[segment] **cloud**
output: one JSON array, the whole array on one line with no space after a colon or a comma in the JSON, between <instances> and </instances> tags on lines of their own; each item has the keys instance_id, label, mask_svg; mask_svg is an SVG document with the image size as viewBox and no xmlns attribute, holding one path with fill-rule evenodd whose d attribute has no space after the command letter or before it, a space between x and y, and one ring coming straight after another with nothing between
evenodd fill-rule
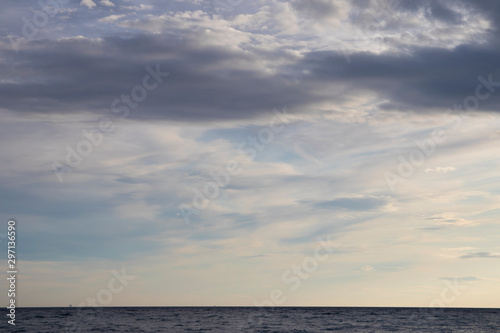
<instances>
[{"instance_id":1,"label":"cloud","mask_svg":"<svg viewBox=\"0 0 500 333\"><path fill-rule=\"evenodd\" d=\"M437 167L433 169L431 168L426 168L425 171L427 173L431 172L444 173L452 172L456 170L456 168L452 167Z\"/></svg>"},{"instance_id":2,"label":"cloud","mask_svg":"<svg viewBox=\"0 0 500 333\"><path fill-rule=\"evenodd\" d=\"M329 18L333 16L338 13L338 8L333 0L292 0L290 3L296 11L300 14L310 18L314 20L321 20Z\"/></svg>"},{"instance_id":3,"label":"cloud","mask_svg":"<svg viewBox=\"0 0 500 333\"><path fill-rule=\"evenodd\" d=\"M109 7L113 7L115 6L114 3L109 0L101 0L100 3L102 5Z\"/></svg>"},{"instance_id":4,"label":"cloud","mask_svg":"<svg viewBox=\"0 0 500 333\"><path fill-rule=\"evenodd\" d=\"M306 68L310 74L303 78L311 82L322 82L326 85L330 82L341 82L347 86L346 90L350 93L356 91L369 90L375 93L382 99L388 99L390 103L382 103L378 106L383 110L416 111L429 111L438 108L445 108L449 109L456 105L462 104L469 96L474 96L476 89L482 82L491 79L497 87L500 83L500 72L498 68L500 56L498 49L468 45L464 45L451 50L445 50L437 48L411 48L408 55L356 53L349 55L353 66L346 66L344 55L334 52L309 52L301 61L301 67ZM489 95L472 108L485 111L496 111L495 107L500 101L500 93ZM464 63L470 64L466 68L459 65Z\"/></svg>"},{"instance_id":5,"label":"cloud","mask_svg":"<svg viewBox=\"0 0 500 333\"><path fill-rule=\"evenodd\" d=\"M81 0L80 5L88 7L90 9L91 9L97 6L95 2L92 0ZM109 0L101 0L100 3L102 5L108 7L113 7L115 6L114 3Z\"/></svg>"},{"instance_id":6,"label":"cloud","mask_svg":"<svg viewBox=\"0 0 500 333\"><path fill-rule=\"evenodd\" d=\"M384 207L389 203L389 199L385 197L374 197L369 196L365 197L349 197L337 198L332 200L313 203L314 207L322 209L340 210L361 211L372 211L380 209Z\"/></svg>"},{"instance_id":7,"label":"cloud","mask_svg":"<svg viewBox=\"0 0 500 333\"><path fill-rule=\"evenodd\" d=\"M482 277L474 276L468 276L464 277L440 277L441 280L454 281L461 282L465 282L484 281L492 281L496 282L500 281L499 279L495 278Z\"/></svg>"},{"instance_id":8,"label":"cloud","mask_svg":"<svg viewBox=\"0 0 500 333\"><path fill-rule=\"evenodd\" d=\"M474 252L466 255L462 255L460 258L464 259L483 258L489 258L496 259L500 258L500 253L482 252Z\"/></svg>"},{"instance_id":9,"label":"cloud","mask_svg":"<svg viewBox=\"0 0 500 333\"><path fill-rule=\"evenodd\" d=\"M425 218L428 220L435 221L436 224L443 227L450 226L454 226L465 227L478 225L478 223L474 221L469 220L462 218L456 217L456 214L452 212L446 212L444 213L432 215L431 217Z\"/></svg>"},{"instance_id":10,"label":"cloud","mask_svg":"<svg viewBox=\"0 0 500 333\"><path fill-rule=\"evenodd\" d=\"M373 267L370 265L365 265L360 269L364 272L369 272L375 270L374 267Z\"/></svg>"},{"instance_id":11,"label":"cloud","mask_svg":"<svg viewBox=\"0 0 500 333\"><path fill-rule=\"evenodd\" d=\"M135 82L140 82L145 74L145 67L159 65L172 75L140 104L140 112L130 112L130 119L159 120L178 120L193 122L245 119L254 119L270 109L287 105L292 114L306 114L322 105L321 110L347 118L357 114L349 104L363 94L373 96L369 106L384 111L421 112L432 112L441 107L448 108L474 94L480 75L487 80L490 74L494 82L500 81L499 50L494 43L487 45L477 44L471 39L454 48L411 46L397 47L398 52L352 52L349 64L341 50L315 51L302 44L310 37L271 38L268 32L255 31L242 23L243 16L234 21L216 20L200 10L165 13L121 21L120 25L127 33L110 34L95 38L46 39L27 42L17 54L0 45L0 51L6 56L0 59L0 73L4 79L0 83L0 93L5 97L0 102L0 107L20 112L45 113L67 113L77 109L97 113L108 110L115 99L129 92ZM335 15L338 5L332 1L318 0L314 2L294 1L293 5L309 15ZM478 110L497 112L500 95L492 92L488 98L479 102ZM270 20L262 6L257 13L245 15L261 25ZM123 18L122 14L114 14L97 20L101 22L113 22ZM85 0L81 4L93 9L95 2ZM408 4L397 12L416 10ZM285 11L282 4L273 9ZM316 156L302 154L305 158L312 159ZM50 49L54 52L48 56L45 49Z\"/></svg>"},{"instance_id":12,"label":"cloud","mask_svg":"<svg viewBox=\"0 0 500 333\"><path fill-rule=\"evenodd\" d=\"M139 11L146 10L150 10L154 8L153 5L147 5L141 4L137 6L123 6L121 7L128 10Z\"/></svg>"},{"instance_id":13,"label":"cloud","mask_svg":"<svg viewBox=\"0 0 500 333\"><path fill-rule=\"evenodd\" d=\"M131 272L145 272L138 283L154 276L165 276L142 295L131 289L130 304L151 304L153 295L159 303L248 305L271 289L253 287L263 281L280 284L280 273L312 253L319 239L331 233L335 241L333 265L325 263L313 278L319 283L296 294L301 305L332 303L327 294L337 293L336 304L426 306L426 297L407 298L407 289L441 265L441 280L472 282L485 296L499 284L487 282L493 261L456 260L460 258L499 258L494 240L498 209L498 164L493 160L499 144L484 135L500 127L497 99L498 86L478 108L491 112L472 115L437 148L432 160L424 162L393 194L386 185L383 172L398 169L398 153L407 158L416 140L421 141L443 124L442 112L475 92L480 76L500 82L497 34L493 2L435 1L403 1L390 16L376 8L386 0L245 1L223 18L207 13L216 2L184 1L152 1L136 7L133 1L112 1L112 8L96 0L68 16L55 15L39 35L20 44L18 53L12 51L9 40L0 36L0 104L2 152L0 198L4 219L14 216L21 222L25 260L53 261L72 261L93 263L76 274L61 266L61 281L73 280L72 286L97 277L95 269L125 265ZM233 159L242 160L243 171L231 180L187 226L177 205L193 203L209 182L225 181L213 177ZM142 84L148 67L155 68L171 74L122 120L111 109L111 104ZM286 125L251 161L238 151L240 143L265 132L274 108L281 110L287 105ZM44 282L56 283L48 270L41 281L33 270L26 305L52 300ZM51 169L51 161L67 162L67 147L82 151L83 162L65 175L60 184ZM103 117L111 117L116 128L89 152L82 143ZM20 33L24 6L12 1L12 9L0 13L1 30ZM423 217L426 227L453 232L415 232ZM384 283L358 278L384 271ZM68 301L83 290L63 288ZM361 284L371 294L351 292ZM88 284L89 289L100 290L99 281ZM397 202L398 214L387 214ZM469 270L478 276L455 275ZM477 300L461 300L463 306ZM477 224L482 228L460 228Z\"/></svg>"},{"instance_id":14,"label":"cloud","mask_svg":"<svg viewBox=\"0 0 500 333\"><path fill-rule=\"evenodd\" d=\"M124 17L126 17L126 15L122 14L116 14L114 15L110 15L102 18L97 21L99 22L110 23L120 19Z\"/></svg>"},{"instance_id":15,"label":"cloud","mask_svg":"<svg viewBox=\"0 0 500 333\"><path fill-rule=\"evenodd\" d=\"M91 9L97 6L93 0L81 0L80 5L88 7L90 9Z\"/></svg>"},{"instance_id":16,"label":"cloud","mask_svg":"<svg viewBox=\"0 0 500 333\"><path fill-rule=\"evenodd\" d=\"M140 107L142 112L130 112L130 118L183 120L190 121L244 119L252 118L288 104L296 109L311 102L332 97L303 87L301 83L289 81L287 73L266 74L266 69L259 66L261 51L247 53L209 46L198 46L190 42L179 44L177 39L168 35L138 35L130 37L109 37L97 39L77 38L32 43L27 50L21 51L10 60L14 63L27 62L32 63L23 69L33 75L19 80L15 85L10 78L25 76L3 67L4 81L0 83L0 92L11 97L0 100L0 107L26 112L53 113L65 113L83 109L99 113L110 108L112 102L123 94L130 93L134 82L141 84L149 66L171 74L158 88L150 92ZM269 61L287 61L288 55L277 50L273 55L277 58ZM44 52L48 47L54 51L50 57Z\"/></svg>"},{"instance_id":17,"label":"cloud","mask_svg":"<svg viewBox=\"0 0 500 333\"><path fill-rule=\"evenodd\" d=\"M452 281L462 282L466 282L479 281L484 279L474 276L467 276L465 277L440 277L441 280Z\"/></svg>"},{"instance_id":18,"label":"cloud","mask_svg":"<svg viewBox=\"0 0 500 333\"><path fill-rule=\"evenodd\" d=\"M465 0L462 2L471 8L479 10L486 16L494 22L496 29L500 28L500 3L495 0L481 0L477 1L473 0ZM453 1L445 1L445 3L453 4ZM406 3L412 0L405 0Z\"/></svg>"}]
</instances>

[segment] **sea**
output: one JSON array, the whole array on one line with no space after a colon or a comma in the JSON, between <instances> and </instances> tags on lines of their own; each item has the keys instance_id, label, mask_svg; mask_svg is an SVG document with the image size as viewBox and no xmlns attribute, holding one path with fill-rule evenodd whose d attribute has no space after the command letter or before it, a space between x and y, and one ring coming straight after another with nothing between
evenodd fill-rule
<instances>
[{"instance_id":1,"label":"sea","mask_svg":"<svg viewBox=\"0 0 500 333\"><path fill-rule=\"evenodd\" d=\"M169 332L173 333L190 332L221 332L236 333L240 332L269 333L344 332L420 332L445 333L500 332L500 309L454 308L383 308L343 307L84 307L69 307L67 308L16 308L15 326L7 323L8 317L4 315L0 328L0 332L129 332Z\"/></svg>"}]
</instances>

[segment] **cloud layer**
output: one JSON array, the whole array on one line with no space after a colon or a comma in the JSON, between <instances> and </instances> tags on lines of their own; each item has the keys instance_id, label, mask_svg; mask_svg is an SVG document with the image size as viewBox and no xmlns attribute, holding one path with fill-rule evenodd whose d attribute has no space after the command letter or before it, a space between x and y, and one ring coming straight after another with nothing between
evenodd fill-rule
<instances>
[{"instance_id":1,"label":"cloud layer","mask_svg":"<svg viewBox=\"0 0 500 333\"><path fill-rule=\"evenodd\" d=\"M500 291L494 278L500 272L490 259L498 259L498 222L499 211L498 161L500 76L498 31L500 6L496 1L407 1L343 0L228 2L206 1L72 1L53 9L19 2L9 4L0 14L0 67L1 161L0 210L2 219L17 218L23 263L23 304L36 306L77 304L106 285L111 270L124 268L137 279L111 305L251 305L266 299L274 288L291 289L283 275L310 259L321 244L321 255L329 255L287 298L287 305L428 306L453 281L465 283L468 289L447 306L498 306ZM191 214L187 224L181 207Z\"/></svg>"}]
</instances>

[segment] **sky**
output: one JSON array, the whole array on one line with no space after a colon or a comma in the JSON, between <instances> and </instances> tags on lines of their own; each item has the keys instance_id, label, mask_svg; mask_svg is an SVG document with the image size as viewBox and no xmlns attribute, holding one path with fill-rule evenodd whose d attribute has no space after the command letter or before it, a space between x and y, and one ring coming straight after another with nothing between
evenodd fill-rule
<instances>
[{"instance_id":1,"label":"sky","mask_svg":"<svg viewBox=\"0 0 500 333\"><path fill-rule=\"evenodd\" d=\"M206 305L500 307L500 184L498 147L500 143L500 3L495 0L264 0L260 1L216 0L135 1L131 0L45 0L4 4L0 13L0 195L1 245L6 250L7 220L17 220L18 306L65 306L69 305L134 306Z\"/></svg>"}]
</instances>

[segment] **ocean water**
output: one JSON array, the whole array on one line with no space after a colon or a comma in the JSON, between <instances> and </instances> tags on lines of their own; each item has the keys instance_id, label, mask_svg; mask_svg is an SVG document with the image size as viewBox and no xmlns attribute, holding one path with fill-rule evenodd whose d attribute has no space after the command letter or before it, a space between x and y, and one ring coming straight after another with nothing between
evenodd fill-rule
<instances>
[{"instance_id":1,"label":"ocean water","mask_svg":"<svg viewBox=\"0 0 500 333\"><path fill-rule=\"evenodd\" d=\"M5 310L0 328L1 332L166 332L178 333L185 332L227 332L233 333L242 332L277 333L322 332L430 332L435 333L462 332L500 332L500 309L386 308L313 307L266 307L262 308L242 307L124 307L80 308L18 308L16 312L16 326L8 325Z\"/></svg>"}]
</instances>

